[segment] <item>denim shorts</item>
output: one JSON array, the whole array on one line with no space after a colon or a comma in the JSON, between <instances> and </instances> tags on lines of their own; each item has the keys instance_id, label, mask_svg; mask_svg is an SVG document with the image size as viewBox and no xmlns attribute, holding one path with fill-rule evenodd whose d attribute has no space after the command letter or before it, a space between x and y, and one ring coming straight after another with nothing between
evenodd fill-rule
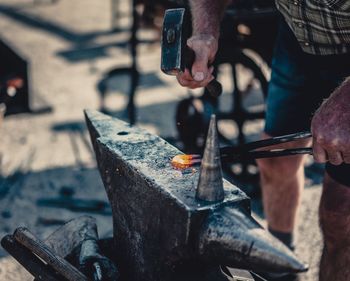
<instances>
[{"instance_id":1,"label":"denim shorts","mask_svg":"<svg viewBox=\"0 0 350 281\"><path fill-rule=\"evenodd\" d=\"M313 55L303 52L295 36L285 21L282 18L281 21L276 41L272 63L272 71L267 98L265 132L271 136L275 136L303 131L310 130L312 116L323 100L329 96L335 88L339 86L345 78L350 76L350 54L319 56L321 55ZM344 164L338 166L327 164L326 169L329 175L338 182L345 185L350 186L350 165Z\"/></svg>"}]
</instances>

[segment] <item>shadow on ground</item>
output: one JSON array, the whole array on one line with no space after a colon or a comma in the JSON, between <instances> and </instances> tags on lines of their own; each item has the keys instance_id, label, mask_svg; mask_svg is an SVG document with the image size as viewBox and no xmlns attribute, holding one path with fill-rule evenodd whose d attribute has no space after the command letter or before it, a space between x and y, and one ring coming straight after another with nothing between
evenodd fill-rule
<instances>
[{"instance_id":1,"label":"shadow on ground","mask_svg":"<svg viewBox=\"0 0 350 281\"><path fill-rule=\"evenodd\" d=\"M16 227L25 226L34 231L41 237L45 237L60 225L69 220L83 214L87 214L96 217L99 223L99 231L101 238L111 233L111 213L109 209L109 205L99 173L95 167L87 168L79 168L72 166L55 168L40 171L23 173L19 172L14 176L6 178L0 178L1 193L0 206L0 237L13 232ZM6 254L1 248L0 257Z\"/></svg>"}]
</instances>

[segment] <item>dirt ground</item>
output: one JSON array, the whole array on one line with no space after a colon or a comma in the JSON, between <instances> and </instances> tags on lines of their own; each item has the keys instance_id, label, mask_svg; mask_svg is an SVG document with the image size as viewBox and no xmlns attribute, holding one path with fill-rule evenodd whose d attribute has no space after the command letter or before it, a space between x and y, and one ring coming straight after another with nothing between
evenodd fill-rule
<instances>
[{"instance_id":1,"label":"dirt ground","mask_svg":"<svg viewBox=\"0 0 350 281\"><path fill-rule=\"evenodd\" d=\"M112 32L111 5L110 1L91 0L87 1L79 0L40 1L22 0L0 0L0 40L4 40L24 56L30 63L31 89L31 99L34 107L39 107L46 103L53 107L52 113L38 114L19 114L6 117L0 128L0 237L12 232L17 226L26 226L39 236L44 238L63 222L86 213L73 211L62 208L52 208L41 205L39 199L57 198L63 191L72 190L74 198L107 200L101 180L98 172L83 118L83 108L99 109L100 99L96 86L105 72L115 67L130 66L130 55L126 47L129 36L128 4L126 0L123 3L118 32ZM159 69L160 51L156 32L144 30L138 35L143 39L155 42L140 44L138 60L141 78L136 97L137 113L137 124L165 138L174 140L177 136L174 119L176 104L188 94L186 90L179 87L172 77L164 76ZM317 219L317 210L321 189L320 180L321 169L315 165L308 169L309 177L303 198L299 227L296 232L297 238L297 255L303 260L310 264L310 270L301 277L303 281L317 280L318 264L322 244ZM125 109L127 98L128 76L120 75L110 81L106 103L115 116L126 119ZM22 269L4 250L0 248L0 281L31 280L31 276ZM97 218L100 237L112 236L111 215L108 211L104 213L87 213ZM246 131L255 136L261 131L262 121L250 123ZM253 200L253 209L257 218L264 224L260 200ZM221 75L225 90L232 87L229 76ZM220 126L230 136L233 126L227 121ZM224 108L231 96L227 93L222 98L221 104Z\"/></svg>"}]
</instances>

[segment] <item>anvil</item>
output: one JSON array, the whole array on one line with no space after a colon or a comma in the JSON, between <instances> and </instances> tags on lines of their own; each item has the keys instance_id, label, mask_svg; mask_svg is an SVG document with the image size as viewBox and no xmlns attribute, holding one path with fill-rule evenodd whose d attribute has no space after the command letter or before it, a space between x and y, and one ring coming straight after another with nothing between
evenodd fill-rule
<instances>
[{"instance_id":1,"label":"anvil","mask_svg":"<svg viewBox=\"0 0 350 281\"><path fill-rule=\"evenodd\" d=\"M187 40L191 34L191 30L190 15L187 13L185 8L178 8L176 9L170 9L166 10L164 17L161 46L161 69L165 74L172 75L177 75L179 72L183 72L187 67L190 71L195 57L194 51L187 46ZM222 85L214 78L206 87L210 94L215 97L221 96L222 91Z\"/></svg>"},{"instance_id":2,"label":"anvil","mask_svg":"<svg viewBox=\"0 0 350 281\"><path fill-rule=\"evenodd\" d=\"M219 264L255 270L265 270L277 272L297 272L306 270L306 266L298 260L290 250L261 227L250 215L250 199L238 188L225 180L222 183L224 194L222 200L212 201L202 200L196 193L199 176L199 170L182 172L173 168L170 163L173 156L181 152L159 137L136 127L131 127L127 123L95 111L88 110L84 113L97 159L98 166L112 209L114 233L115 258L123 280L148 281L223 280L208 275L208 269L218 268Z\"/></svg>"}]
</instances>

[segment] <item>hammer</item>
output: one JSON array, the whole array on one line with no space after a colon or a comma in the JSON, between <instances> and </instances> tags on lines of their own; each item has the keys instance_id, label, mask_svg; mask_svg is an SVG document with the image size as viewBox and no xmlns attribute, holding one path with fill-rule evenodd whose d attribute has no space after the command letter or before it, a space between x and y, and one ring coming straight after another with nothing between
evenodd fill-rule
<instances>
[{"instance_id":1,"label":"hammer","mask_svg":"<svg viewBox=\"0 0 350 281\"><path fill-rule=\"evenodd\" d=\"M195 54L193 50L187 46L187 40L191 34L191 28L190 17L187 13L185 8L178 8L176 9L169 9L165 11L163 26L161 45L161 69L165 74L172 75L176 75L184 71L186 68L190 70L195 58ZM221 95L222 91L222 86L218 81L214 79L205 87L213 97L217 97Z\"/></svg>"}]
</instances>

